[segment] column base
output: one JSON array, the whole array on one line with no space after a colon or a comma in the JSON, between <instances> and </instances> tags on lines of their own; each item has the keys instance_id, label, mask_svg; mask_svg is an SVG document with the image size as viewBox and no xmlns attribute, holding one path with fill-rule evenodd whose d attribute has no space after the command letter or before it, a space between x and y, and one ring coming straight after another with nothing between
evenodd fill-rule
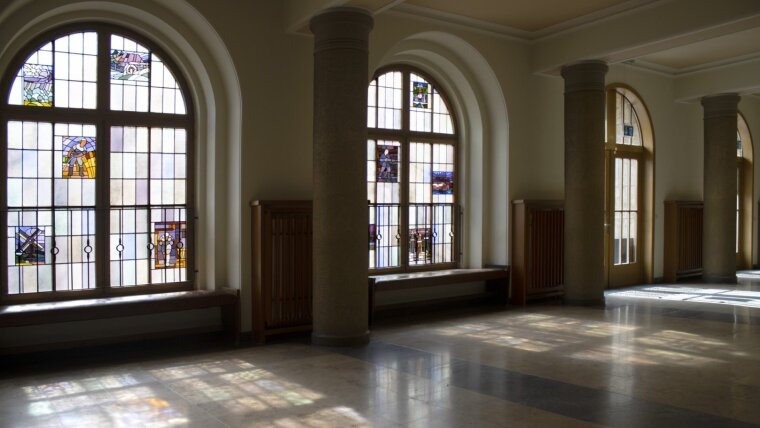
<instances>
[{"instance_id":1,"label":"column base","mask_svg":"<svg viewBox=\"0 0 760 428\"><path fill-rule=\"evenodd\" d=\"M325 346L334 346L338 347L347 346L363 346L368 344L370 340L370 331L368 330L361 335L353 336L342 336L320 335L316 333L312 333L311 340L312 345Z\"/></svg>"},{"instance_id":2,"label":"column base","mask_svg":"<svg viewBox=\"0 0 760 428\"><path fill-rule=\"evenodd\" d=\"M707 283L726 284L737 284L738 280L736 274L723 275L717 274L710 274L704 273L702 277L703 282Z\"/></svg>"}]
</instances>

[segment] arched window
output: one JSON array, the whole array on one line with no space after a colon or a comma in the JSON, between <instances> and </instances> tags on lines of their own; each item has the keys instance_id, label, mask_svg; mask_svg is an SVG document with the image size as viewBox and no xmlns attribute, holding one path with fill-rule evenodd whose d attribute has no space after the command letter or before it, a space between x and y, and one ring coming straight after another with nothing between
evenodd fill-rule
<instances>
[{"instance_id":1,"label":"arched window","mask_svg":"<svg viewBox=\"0 0 760 428\"><path fill-rule=\"evenodd\" d=\"M2 299L47 300L89 296L160 291L191 288L193 268L192 211L192 110L180 76L173 71L166 54L146 40L119 27L94 24L63 28L35 40L29 48L19 53L2 82L1 124L0 141L4 173L0 187L1 219L7 243L2 250Z\"/></svg>"},{"instance_id":2,"label":"arched window","mask_svg":"<svg viewBox=\"0 0 760 428\"><path fill-rule=\"evenodd\" d=\"M617 287L651 281L652 272L653 164L653 134L650 120L644 104L632 89L619 85L608 89L607 94L607 142L606 146L607 160L607 199L606 220L608 281L609 287Z\"/></svg>"},{"instance_id":3,"label":"arched window","mask_svg":"<svg viewBox=\"0 0 760 428\"><path fill-rule=\"evenodd\" d=\"M442 268L455 266L458 260L457 157L457 136L448 104L438 85L421 72L406 68L396 68L379 72L368 87L368 112L367 177L369 209L369 264L371 269L389 269L394 270Z\"/></svg>"},{"instance_id":4,"label":"arched window","mask_svg":"<svg viewBox=\"0 0 760 428\"><path fill-rule=\"evenodd\" d=\"M752 264L752 219L753 171L753 146L748 126L743 116L739 114L737 118L737 202L736 225L736 239L737 269L749 269Z\"/></svg>"}]
</instances>

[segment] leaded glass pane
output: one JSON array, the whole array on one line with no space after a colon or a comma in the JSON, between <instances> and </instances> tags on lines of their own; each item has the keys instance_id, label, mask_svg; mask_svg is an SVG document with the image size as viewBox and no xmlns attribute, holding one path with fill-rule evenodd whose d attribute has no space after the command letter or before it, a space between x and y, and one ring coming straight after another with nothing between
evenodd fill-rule
<instances>
[{"instance_id":1,"label":"leaded glass pane","mask_svg":"<svg viewBox=\"0 0 760 428\"><path fill-rule=\"evenodd\" d=\"M618 92L616 98L616 143L623 145L642 146L641 133L641 129L638 116L632 104L622 93Z\"/></svg>"},{"instance_id":2,"label":"leaded glass pane","mask_svg":"<svg viewBox=\"0 0 760 428\"><path fill-rule=\"evenodd\" d=\"M377 115L377 127L388 129L401 129L402 123L402 118L401 120L403 95L402 72L389 72L378 77L377 82L377 106L378 110Z\"/></svg>"},{"instance_id":3,"label":"leaded glass pane","mask_svg":"<svg viewBox=\"0 0 760 428\"><path fill-rule=\"evenodd\" d=\"M118 35L112 35L110 50L110 77L111 97L110 104L112 110L147 112L149 108L149 89L151 69L151 54L148 49L132 40Z\"/></svg>"},{"instance_id":4,"label":"leaded glass pane","mask_svg":"<svg viewBox=\"0 0 760 428\"><path fill-rule=\"evenodd\" d=\"M112 205L146 205L149 200L148 184L149 180L149 129L145 127L111 127L111 165L110 198Z\"/></svg>"},{"instance_id":5,"label":"leaded glass pane","mask_svg":"<svg viewBox=\"0 0 760 428\"><path fill-rule=\"evenodd\" d=\"M421 77L414 74L410 74L410 95L409 124L410 130L422 132L431 132L432 128L431 84Z\"/></svg>"},{"instance_id":6,"label":"leaded glass pane","mask_svg":"<svg viewBox=\"0 0 760 428\"><path fill-rule=\"evenodd\" d=\"M186 109L183 95L175 78L171 71L166 67L161 59L155 54L153 54L152 66L153 70L151 76L150 111L154 113L186 114Z\"/></svg>"},{"instance_id":7,"label":"leaded glass pane","mask_svg":"<svg viewBox=\"0 0 760 428\"><path fill-rule=\"evenodd\" d=\"M386 132L373 134L367 144L367 184L369 207L369 266L374 269L402 266L452 263L456 261L455 236L455 144L438 142L447 138L439 134L454 134L454 128L446 102L434 86L419 74L412 72L391 71L379 76L368 85L368 127L411 131L416 134L400 133L394 137L393 148L387 145L388 141L375 139ZM407 251L407 255L400 258L402 248ZM406 160L401 157L402 152L408 154ZM408 96L408 101L401 101Z\"/></svg>"},{"instance_id":8,"label":"leaded glass pane","mask_svg":"<svg viewBox=\"0 0 760 428\"><path fill-rule=\"evenodd\" d=\"M187 262L188 254L186 209L179 207L155 207L151 208L128 208L112 209L110 226L111 236L110 242L111 276L111 287L125 287L184 281L187 279Z\"/></svg>"},{"instance_id":9,"label":"leaded glass pane","mask_svg":"<svg viewBox=\"0 0 760 428\"><path fill-rule=\"evenodd\" d=\"M110 260L103 260L103 267L110 268L111 286L131 286L184 282L188 280L187 133L185 128L166 128L142 126L117 126L107 129L107 138L99 138L95 124L20 120L11 112L6 122L7 162L6 254L8 293L13 294L82 290L95 287L95 244L96 180L107 186L97 192L110 199ZM8 96L9 105L97 109L98 37L97 32L76 32L52 40L30 55L14 76ZM153 113L186 114L185 100L175 76L155 53L131 39L111 34L109 47L102 47L107 57L111 98L106 105L108 110ZM98 153L107 156L108 163L98 159ZM61 114L51 109L51 119ZM119 117L117 113L110 113L109 119Z\"/></svg>"},{"instance_id":10,"label":"leaded glass pane","mask_svg":"<svg viewBox=\"0 0 760 428\"><path fill-rule=\"evenodd\" d=\"M9 104L45 107L58 107L95 109L97 94L96 88L97 76L97 35L93 31L66 35L44 45L27 59L17 74L12 86L8 100Z\"/></svg>"},{"instance_id":11,"label":"leaded glass pane","mask_svg":"<svg viewBox=\"0 0 760 428\"><path fill-rule=\"evenodd\" d=\"M8 274L9 294L18 294L86 289L95 287L95 209L65 209L47 210L25 209L23 210L9 210L8 215L8 252Z\"/></svg>"},{"instance_id":12,"label":"leaded glass pane","mask_svg":"<svg viewBox=\"0 0 760 428\"><path fill-rule=\"evenodd\" d=\"M53 203L57 206L95 206L96 142L96 129L95 125L77 124L59 124L54 125L53 146L53 158L54 162L53 181Z\"/></svg>"},{"instance_id":13,"label":"leaded glass pane","mask_svg":"<svg viewBox=\"0 0 760 428\"><path fill-rule=\"evenodd\" d=\"M615 206L613 214L613 264L618 265L635 263L637 259L638 198L638 160L616 156L614 164L615 168L614 174L614 196Z\"/></svg>"}]
</instances>

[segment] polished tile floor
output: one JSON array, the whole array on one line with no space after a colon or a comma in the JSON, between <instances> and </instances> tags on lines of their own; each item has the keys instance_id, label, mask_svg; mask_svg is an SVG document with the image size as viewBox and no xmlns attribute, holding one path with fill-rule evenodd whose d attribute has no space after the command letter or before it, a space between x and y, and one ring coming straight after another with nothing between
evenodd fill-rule
<instances>
[{"instance_id":1,"label":"polished tile floor","mask_svg":"<svg viewBox=\"0 0 760 428\"><path fill-rule=\"evenodd\" d=\"M504 310L484 309L388 321L376 327L370 346L351 349L314 347L299 337L260 347L225 349L219 345L187 346L181 353L172 350L145 352L117 347L75 361L72 353L50 353L27 364L17 358L3 362L0 380L0 427L313 427L377 426L382 427L731 427L760 426L760 283L752 276L743 278L738 287L699 284L670 286L645 286L608 292L605 308L566 307L548 303Z\"/></svg>"}]
</instances>

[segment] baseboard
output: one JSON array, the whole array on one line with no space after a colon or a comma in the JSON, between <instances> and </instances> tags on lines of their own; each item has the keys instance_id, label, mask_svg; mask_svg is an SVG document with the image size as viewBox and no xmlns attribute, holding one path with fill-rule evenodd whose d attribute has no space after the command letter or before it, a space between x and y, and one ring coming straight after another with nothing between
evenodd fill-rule
<instances>
[{"instance_id":1,"label":"baseboard","mask_svg":"<svg viewBox=\"0 0 760 428\"><path fill-rule=\"evenodd\" d=\"M0 348L0 355L14 355L41 352L46 352L71 349L92 347L132 342L146 341L177 336L187 336L214 333L222 331L217 327L197 327L191 328L166 331L117 336L61 342L56 342L13 347Z\"/></svg>"}]
</instances>

